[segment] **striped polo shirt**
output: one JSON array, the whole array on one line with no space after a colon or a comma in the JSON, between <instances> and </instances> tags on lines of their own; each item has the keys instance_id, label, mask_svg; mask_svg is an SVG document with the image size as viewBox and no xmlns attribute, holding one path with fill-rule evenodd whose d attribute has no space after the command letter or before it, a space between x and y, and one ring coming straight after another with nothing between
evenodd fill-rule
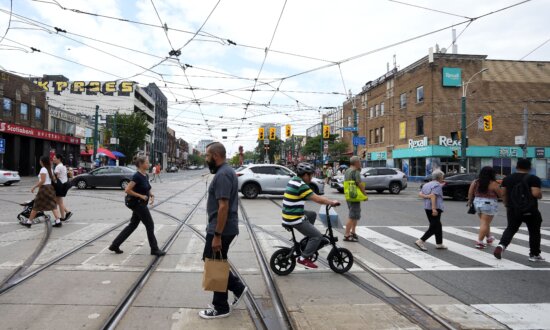
<instances>
[{"instance_id":1,"label":"striped polo shirt","mask_svg":"<svg viewBox=\"0 0 550 330\"><path fill-rule=\"evenodd\" d=\"M288 183L285 192L283 201L282 216L283 224L292 225L296 225L302 222L305 214L304 210L305 200L313 194L313 192L309 186L299 177L295 175Z\"/></svg>"}]
</instances>

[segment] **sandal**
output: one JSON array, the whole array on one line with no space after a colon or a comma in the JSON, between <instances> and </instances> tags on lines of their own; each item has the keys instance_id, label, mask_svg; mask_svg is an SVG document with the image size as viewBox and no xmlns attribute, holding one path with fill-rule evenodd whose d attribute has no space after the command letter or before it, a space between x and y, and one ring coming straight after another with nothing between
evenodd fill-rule
<instances>
[{"instance_id":1,"label":"sandal","mask_svg":"<svg viewBox=\"0 0 550 330\"><path fill-rule=\"evenodd\" d=\"M343 241L350 242L358 242L358 240L354 237L351 235L347 236L344 236L344 237Z\"/></svg>"},{"instance_id":2,"label":"sandal","mask_svg":"<svg viewBox=\"0 0 550 330\"><path fill-rule=\"evenodd\" d=\"M351 232L351 236L355 239L358 240L358 235L357 234L353 232L352 234Z\"/></svg>"}]
</instances>

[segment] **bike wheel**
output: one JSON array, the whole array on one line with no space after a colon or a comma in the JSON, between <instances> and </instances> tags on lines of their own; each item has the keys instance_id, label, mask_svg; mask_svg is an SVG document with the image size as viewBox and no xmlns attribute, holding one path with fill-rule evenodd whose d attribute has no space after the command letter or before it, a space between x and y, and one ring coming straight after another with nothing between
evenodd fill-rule
<instances>
[{"instance_id":1,"label":"bike wheel","mask_svg":"<svg viewBox=\"0 0 550 330\"><path fill-rule=\"evenodd\" d=\"M335 272L341 274L346 272L350 270L353 265L353 257L352 253L348 250L344 248L333 248L327 257L330 268Z\"/></svg>"},{"instance_id":2,"label":"bike wheel","mask_svg":"<svg viewBox=\"0 0 550 330\"><path fill-rule=\"evenodd\" d=\"M291 250L288 248L281 248L273 253L270 260L270 267L275 274L283 276L290 274L293 270L295 268L296 262L295 258L291 254Z\"/></svg>"}]
</instances>

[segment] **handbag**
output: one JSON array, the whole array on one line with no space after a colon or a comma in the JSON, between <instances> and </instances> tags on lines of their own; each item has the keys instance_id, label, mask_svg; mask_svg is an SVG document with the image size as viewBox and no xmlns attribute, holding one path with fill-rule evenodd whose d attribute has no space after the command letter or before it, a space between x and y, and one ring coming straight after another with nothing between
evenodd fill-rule
<instances>
[{"instance_id":1,"label":"handbag","mask_svg":"<svg viewBox=\"0 0 550 330\"><path fill-rule=\"evenodd\" d=\"M467 212L469 214L476 214L476 210L474 205L472 204L474 203L470 204L470 205Z\"/></svg>"},{"instance_id":2,"label":"handbag","mask_svg":"<svg viewBox=\"0 0 550 330\"><path fill-rule=\"evenodd\" d=\"M344 186L344 190L346 201L351 202L358 202L367 201L368 197L362 193L362 192L357 186L356 182L353 180L348 180L343 182Z\"/></svg>"},{"instance_id":3,"label":"handbag","mask_svg":"<svg viewBox=\"0 0 550 330\"><path fill-rule=\"evenodd\" d=\"M229 263L227 259L223 259L220 251L219 254L215 254L213 258L205 258L204 264L204 268L202 286L205 291L226 292L227 290L230 267ZM219 255L219 259L215 257Z\"/></svg>"},{"instance_id":4,"label":"handbag","mask_svg":"<svg viewBox=\"0 0 550 330\"><path fill-rule=\"evenodd\" d=\"M139 205L140 201L140 199L134 196L127 194L125 197L125 206L132 210Z\"/></svg>"}]
</instances>

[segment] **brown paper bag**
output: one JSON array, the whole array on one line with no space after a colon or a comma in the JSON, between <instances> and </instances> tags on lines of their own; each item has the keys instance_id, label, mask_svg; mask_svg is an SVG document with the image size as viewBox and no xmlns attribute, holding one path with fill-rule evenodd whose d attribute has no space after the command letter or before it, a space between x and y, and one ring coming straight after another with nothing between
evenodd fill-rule
<instances>
[{"instance_id":1,"label":"brown paper bag","mask_svg":"<svg viewBox=\"0 0 550 330\"><path fill-rule=\"evenodd\" d=\"M229 274L230 268L228 260L224 259L215 259L205 258L204 267L203 280L202 285L204 290L207 291L223 292L227 291L228 281Z\"/></svg>"}]
</instances>

